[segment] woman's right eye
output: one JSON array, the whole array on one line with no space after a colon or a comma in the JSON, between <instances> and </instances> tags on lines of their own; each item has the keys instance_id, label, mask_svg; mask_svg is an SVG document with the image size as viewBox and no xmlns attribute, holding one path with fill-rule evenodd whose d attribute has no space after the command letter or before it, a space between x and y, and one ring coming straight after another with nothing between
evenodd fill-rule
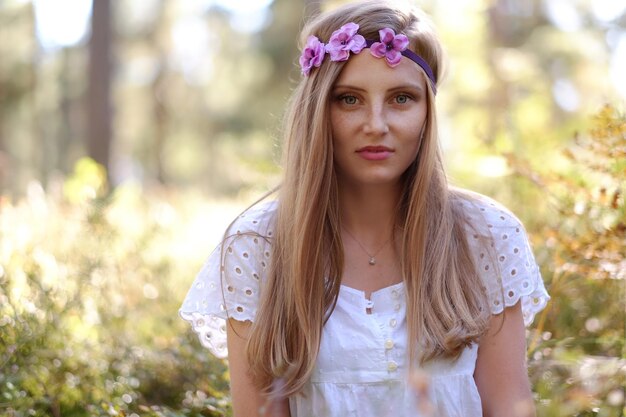
<instances>
[{"instance_id":1,"label":"woman's right eye","mask_svg":"<svg viewBox=\"0 0 626 417\"><path fill-rule=\"evenodd\" d=\"M339 101L343 102L345 104L349 105L353 105L357 103L357 99L355 96L349 95L343 95L339 97Z\"/></svg>"}]
</instances>

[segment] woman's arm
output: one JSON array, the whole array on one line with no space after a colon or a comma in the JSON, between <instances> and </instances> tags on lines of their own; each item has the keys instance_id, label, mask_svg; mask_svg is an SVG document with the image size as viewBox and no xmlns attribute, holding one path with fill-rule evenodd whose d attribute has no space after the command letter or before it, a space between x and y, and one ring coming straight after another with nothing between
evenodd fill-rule
<instances>
[{"instance_id":1,"label":"woman's arm","mask_svg":"<svg viewBox=\"0 0 626 417\"><path fill-rule=\"evenodd\" d=\"M249 368L245 350L247 338L249 334L251 323L238 321L229 318L227 328L227 340L231 393L234 417L257 417L261 416L290 417L288 400L268 404L267 400L253 384L248 371Z\"/></svg>"},{"instance_id":2,"label":"woman's arm","mask_svg":"<svg viewBox=\"0 0 626 417\"><path fill-rule=\"evenodd\" d=\"M478 351L478 357L474 376L481 398L484 417L535 417L535 409L527 373L526 362L526 350L525 331L520 302L515 305L507 308L503 314L492 316L487 333L481 338Z\"/></svg>"}]
</instances>

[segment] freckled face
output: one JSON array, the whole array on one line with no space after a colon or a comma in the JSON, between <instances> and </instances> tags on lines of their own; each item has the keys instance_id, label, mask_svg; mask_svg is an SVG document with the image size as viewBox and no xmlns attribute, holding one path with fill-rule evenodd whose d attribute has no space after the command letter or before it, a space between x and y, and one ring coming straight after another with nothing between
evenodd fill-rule
<instances>
[{"instance_id":1,"label":"freckled face","mask_svg":"<svg viewBox=\"0 0 626 417\"><path fill-rule=\"evenodd\" d=\"M374 57L365 49L360 54L351 56L334 85L331 97L330 112L333 141L334 161L338 179L340 186L387 185L398 185L402 175L416 158L420 144L420 137L427 115L427 101L426 80L418 66L407 58L403 58L400 64L393 68L388 66L385 60Z\"/></svg>"}]
</instances>

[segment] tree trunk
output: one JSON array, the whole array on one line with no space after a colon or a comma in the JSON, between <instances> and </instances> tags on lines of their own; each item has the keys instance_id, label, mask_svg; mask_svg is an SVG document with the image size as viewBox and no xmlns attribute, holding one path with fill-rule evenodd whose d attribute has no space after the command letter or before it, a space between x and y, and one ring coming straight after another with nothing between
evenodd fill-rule
<instances>
[{"instance_id":1,"label":"tree trunk","mask_svg":"<svg viewBox=\"0 0 626 417\"><path fill-rule=\"evenodd\" d=\"M158 62L157 64L158 72L151 85L153 101L152 105L154 125L154 145L152 149L153 160L155 168L156 179L161 184L166 184L167 178L166 170L163 159L164 149L166 145L169 120L167 89L166 89L168 69L167 56L165 51L167 47L162 44L161 33L170 31L169 22L166 15L166 9L171 5L165 0L160 0L157 6L159 11L159 15L152 32L150 34L150 43L154 49L154 53L158 56Z\"/></svg>"},{"instance_id":2,"label":"tree trunk","mask_svg":"<svg viewBox=\"0 0 626 417\"><path fill-rule=\"evenodd\" d=\"M87 147L88 155L107 169L107 175L110 175L110 153L112 137L111 81L111 0L92 0L91 38L89 45L89 85L88 108L88 132Z\"/></svg>"}]
</instances>

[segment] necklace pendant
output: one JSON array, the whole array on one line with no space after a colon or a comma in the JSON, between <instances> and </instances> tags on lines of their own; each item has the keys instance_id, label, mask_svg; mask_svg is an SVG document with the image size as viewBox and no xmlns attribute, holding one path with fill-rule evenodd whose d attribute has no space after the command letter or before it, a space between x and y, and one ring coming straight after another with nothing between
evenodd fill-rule
<instances>
[{"instance_id":1,"label":"necklace pendant","mask_svg":"<svg viewBox=\"0 0 626 417\"><path fill-rule=\"evenodd\" d=\"M369 265L373 265L372 266L376 264L376 259L374 257L370 257L369 262L368 260Z\"/></svg>"}]
</instances>

